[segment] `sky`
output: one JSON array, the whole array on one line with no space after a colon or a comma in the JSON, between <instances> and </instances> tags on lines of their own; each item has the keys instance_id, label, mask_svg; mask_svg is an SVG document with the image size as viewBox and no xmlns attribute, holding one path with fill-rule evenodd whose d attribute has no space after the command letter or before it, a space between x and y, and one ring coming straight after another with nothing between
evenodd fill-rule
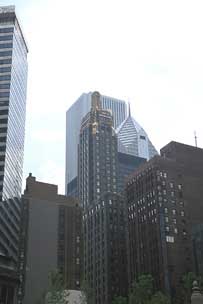
<instances>
[{"instance_id":1,"label":"sky","mask_svg":"<svg viewBox=\"0 0 203 304\"><path fill-rule=\"evenodd\" d=\"M203 148L203 41L202 37L203 21L202 14L203 2L195 0L89 0L14 0L12 1L0 1L0 5L7 5L14 4L29 48L28 61L29 66L27 100L26 130L24 164L24 180L31 171L37 180L59 185L59 193L64 193L65 175L65 121L66 111L82 93L96 90L105 95L129 101L131 105L131 114L145 130L157 150L173 140L191 145L195 145L194 132L196 130L198 146Z\"/></svg>"}]
</instances>

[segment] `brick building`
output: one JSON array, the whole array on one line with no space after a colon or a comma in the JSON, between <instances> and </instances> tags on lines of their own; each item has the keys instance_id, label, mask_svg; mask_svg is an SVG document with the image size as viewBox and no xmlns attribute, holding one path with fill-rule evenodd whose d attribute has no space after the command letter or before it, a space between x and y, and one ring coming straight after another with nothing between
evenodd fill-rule
<instances>
[{"instance_id":1,"label":"brick building","mask_svg":"<svg viewBox=\"0 0 203 304\"><path fill-rule=\"evenodd\" d=\"M202 202L203 194L203 150L198 148L174 142L171 142L161 150L161 156L156 156L148 162L139 167L130 178L127 184L126 189L128 219L129 243L128 251L129 265L129 279L131 283L142 273L151 273L155 280L155 288L163 290L169 293L172 298L181 298L181 281L183 274L195 270L192 238L194 238L193 229L198 225L203 223L203 206ZM198 260L196 264L198 268Z\"/></svg>"}]
</instances>

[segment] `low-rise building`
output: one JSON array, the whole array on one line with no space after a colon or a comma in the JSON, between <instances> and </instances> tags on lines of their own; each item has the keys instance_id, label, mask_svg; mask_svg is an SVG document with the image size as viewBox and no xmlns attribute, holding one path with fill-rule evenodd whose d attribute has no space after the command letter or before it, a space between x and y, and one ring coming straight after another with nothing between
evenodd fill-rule
<instances>
[{"instance_id":1,"label":"low-rise building","mask_svg":"<svg viewBox=\"0 0 203 304\"><path fill-rule=\"evenodd\" d=\"M25 192L22 197L23 213L21 231L20 256L19 273L21 283L18 292L18 303L30 304L34 304L47 292L48 286L48 277L50 272L57 269L63 274L65 285L68 289L79 289L81 278L81 252L82 248L81 235L81 221L82 213L77 200L73 198L68 197L58 194L56 185L38 182L31 174L27 179Z\"/></svg>"}]
</instances>

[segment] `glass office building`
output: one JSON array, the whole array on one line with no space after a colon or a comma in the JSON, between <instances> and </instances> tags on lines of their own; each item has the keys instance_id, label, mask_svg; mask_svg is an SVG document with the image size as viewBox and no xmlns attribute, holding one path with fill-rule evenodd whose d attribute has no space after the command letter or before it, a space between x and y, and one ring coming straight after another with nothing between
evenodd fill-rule
<instances>
[{"instance_id":1,"label":"glass office building","mask_svg":"<svg viewBox=\"0 0 203 304\"><path fill-rule=\"evenodd\" d=\"M145 131L137 122L131 115L130 111L129 110L129 115L116 130L116 131L118 138L118 152L119 152L137 157L139 157L144 158L148 160L158 153L153 145L149 139L148 135Z\"/></svg>"},{"instance_id":2,"label":"glass office building","mask_svg":"<svg viewBox=\"0 0 203 304\"><path fill-rule=\"evenodd\" d=\"M17 263L18 251L18 246L20 218L20 199L21 193L24 143L25 125L26 103L27 69L27 54L28 50L22 31L15 13L15 6L8 6L6 7L0 7L0 254L11 256Z\"/></svg>"}]
</instances>

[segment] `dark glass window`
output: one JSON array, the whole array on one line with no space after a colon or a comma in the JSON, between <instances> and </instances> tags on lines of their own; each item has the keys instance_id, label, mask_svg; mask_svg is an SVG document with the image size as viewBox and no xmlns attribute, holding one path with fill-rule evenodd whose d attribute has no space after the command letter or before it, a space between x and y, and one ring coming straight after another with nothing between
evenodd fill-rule
<instances>
[{"instance_id":1,"label":"dark glass window","mask_svg":"<svg viewBox=\"0 0 203 304\"><path fill-rule=\"evenodd\" d=\"M146 140L146 137L141 135L140 138L141 139Z\"/></svg>"},{"instance_id":2,"label":"dark glass window","mask_svg":"<svg viewBox=\"0 0 203 304\"><path fill-rule=\"evenodd\" d=\"M5 118L1 119L0 120L0 124L6 124L7 123L7 119Z\"/></svg>"},{"instance_id":3,"label":"dark glass window","mask_svg":"<svg viewBox=\"0 0 203 304\"><path fill-rule=\"evenodd\" d=\"M3 83L5 84L0 84L0 89L9 89L10 87L10 83ZM0 64L1 64L1 63L0 62Z\"/></svg>"},{"instance_id":4,"label":"dark glass window","mask_svg":"<svg viewBox=\"0 0 203 304\"><path fill-rule=\"evenodd\" d=\"M11 67L4 67L0 68L0 73L9 72L11 71Z\"/></svg>"},{"instance_id":5,"label":"dark glass window","mask_svg":"<svg viewBox=\"0 0 203 304\"><path fill-rule=\"evenodd\" d=\"M13 35L12 37L12 35L8 35L4 36L0 36L0 41L3 41L12 40Z\"/></svg>"},{"instance_id":6,"label":"dark glass window","mask_svg":"<svg viewBox=\"0 0 203 304\"><path fill-rule=\"evenodd\" d=\"M6 150L6 146L0 146L0 151L2 152Z\"/></svg>"},{"instance_id":7,"label":"dark glass window","mask_svg":"<svg viewBox=\"0 0 203 304\"><path fill-rule=\"evenodd\" d=\"M0 75L0 81L9 80L11 80L11 75Z\"/></svg>"},{"instance_id":8,"label":"dark glass window","mask_svg":"<svg viewBox=\"0 0 203 304\"><path fill-rule=\"evenodd\" d=\"M8 109L6 110L0 110L0 115L4 115L8 114Z\"/></svg>"},{"instance_id":9,"label":"dark glass window","mask_svg":"<svg viewBox=\"0 0 203 304\"><path fill-rule=\"evenodd\" d=\"M0 98L7 97L9 97L10 93L11 92L0 92Z\"/></svg>"},{"instance_id":10,"label":"dark glass window","mask_svg":"<svg viewBox=\"0 0 203 304\"><path fill-rule=\"evenodd\" d=\"M0 60L0 65L7 64L11 64L12 63L12 59L11 58L9 59L4 59Z\"/></svg>"},{"instance_id":11,"label":"dark glass window","mask_svg":"<svg viewBox=\"0 0 203 304\"><path fill-rule=\"evenodd\" d=\"M4 44L0 44L0 49L8 48L12 48L13 44L11 43L6 43Z\"/></svg>"},{"instance_id":12,"label":"dark glass window","mask_svg":"<svg viewBox=\"0 0 203 304\"><path fill-rule=\"evenodd\" d=\"M0 51L0 57L9 56L13 55L12 54L12 51Z\"/></svg>"},{"instance_id":13,"label":"dark glass window","mask_svg":"<svg viewBox=\"0 0 203 304\"><path fill-rule=\"evenodd\" d=\"M0 161L4 161L5 157L6 156L2 155L0 157Z\"/></svg>"},{"instance_id":14,"label":"dark glass window","mask_svg":"<svg viewBox=\"0 0 203 304\"><path fill-rule=\"evenodd\" d=\"M0 128L0 135L2 133L6 133L7 129L8 128Z\"/></svg>"},{"instance_id":15,"label":"dark glass window","mask_svg":"<svg viewBox=\"0 0 203 304\"><path fill-rule=\"evenodd\" d=\"M15 28L11 27L9 28L0 28L0 33L13 33L13 29Z\"/></svg>"}]
</instances>

